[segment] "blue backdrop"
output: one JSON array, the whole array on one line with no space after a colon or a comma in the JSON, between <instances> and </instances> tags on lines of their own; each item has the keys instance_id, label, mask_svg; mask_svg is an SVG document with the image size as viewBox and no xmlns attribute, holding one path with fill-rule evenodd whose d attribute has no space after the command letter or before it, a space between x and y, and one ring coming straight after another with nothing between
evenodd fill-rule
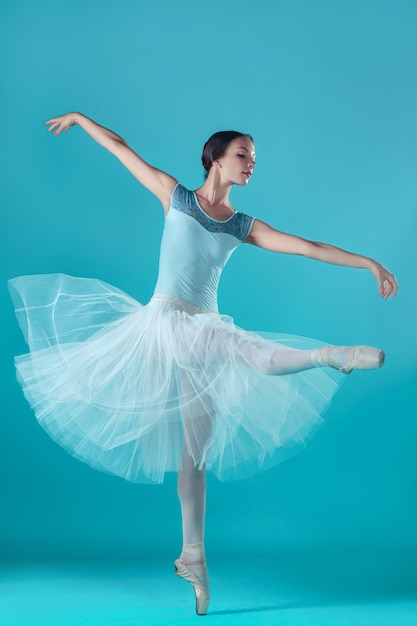
<instances>
[{"instance_id":1,"label":"blue backdrop","mask_svg":"<svg viewBox=\"0 0 417 626\"><path fill-rule=\"evenodd\" d=\"M415 393L417 367L415 323L417 111L417 3L411 0L280 0L144 1L74 0L70 2L4 0L0 12L2 150L1 157L1 333L2 401L0 475L4 513L0 516L2 553L8 558L84 556L134 556L158 549L175 556L180 545L180 522L173 475L161 487L137 486L97 472L66 455L40 430L15 380L12 356L26 350L9 301L5 280L20 274L57 272L102 278L146 303L155 283L163 215L158 203L120 164L77 128L56 138L48 134L43 122L53 116L77 109L122 135L143 157L194 189L202 183L201 148L208 136L217 130L233 128L254 135L259 166L247 189L235 189L231 199L240 210L255 215L280 229L374 257L396 273L401 289L396 301L382 302L371 274L242 246L231 260L221 283L220 308L247 329L291 332L343 344L365 343L385 348L388 358L382 371L352 374L328 412L326 423L306 450L276 469L239 483L209 482L207 540L209 550L274 552L320 549L415 551L417 456L414 451L417 432Z\"/></svg>"}]
</instances>

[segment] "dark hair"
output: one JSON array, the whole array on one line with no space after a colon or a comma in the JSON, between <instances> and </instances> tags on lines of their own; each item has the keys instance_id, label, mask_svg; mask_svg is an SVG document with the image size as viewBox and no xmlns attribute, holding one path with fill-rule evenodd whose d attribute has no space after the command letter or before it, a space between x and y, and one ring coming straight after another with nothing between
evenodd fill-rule
<instances>
[{"instance_id":1,"label":"dark hair","mask_svg":"<svg viewBox=\"0 0 417 626\"><path fill-rule=\"evenodd\" d=\"M247 137L253 142L251 135L234 131L220 131L213 134L204 145L203 152L201 157L203 166L206 171L205 176L207 178L208 173L214 162L224 154L229 144L235 139L239 137Z\"/></svg>"}]
</instances>

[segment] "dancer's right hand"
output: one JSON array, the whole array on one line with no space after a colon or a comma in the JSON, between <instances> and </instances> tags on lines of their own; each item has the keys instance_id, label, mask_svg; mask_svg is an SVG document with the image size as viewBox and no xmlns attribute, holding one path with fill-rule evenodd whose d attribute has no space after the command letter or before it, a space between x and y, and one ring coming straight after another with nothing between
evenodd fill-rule
<instances>
[{"instance_id":1,"label":"dancer's right hand","mask_svg":"<svg viewBox=\"0 0 417 626\"><path fill-rule=\"evenodd\" d=\"M45 122L45 125L50 125L48 132L54 131L53 134L58 135L63 131L67 131L73 126L78 123L77 118L80 114L74 112L72 113L68 113L64 115L52 118Z\"/></svg>"}]
</instances>

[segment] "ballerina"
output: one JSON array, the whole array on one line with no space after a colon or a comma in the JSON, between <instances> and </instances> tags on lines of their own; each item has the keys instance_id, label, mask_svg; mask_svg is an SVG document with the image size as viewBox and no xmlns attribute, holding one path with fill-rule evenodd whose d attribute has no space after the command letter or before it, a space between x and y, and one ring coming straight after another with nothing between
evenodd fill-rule
<instances>
[{"instance_id":1,"label":"ballerina","mask_svg":"<svg viewBox=\"0 0 417 626\"><path fill-rule=\"evenodd\" d=\"M77 125L120 160L133 176L160 200L166 217L161 246L159 272L153 298L144 306L116 288L97 279L79 278L58 274L20 277L9 281L17 315L31 352L16 358L18 378L42 428L69 453L96 468L135 482L162 482L165 472L178 471L178 493L181 505L183 544L181 555L175 562L175 574L194 585L197 615L207 614L210 595L204 544L207 469L221 479L238 478L278 463L282 449L305 441L305 436L323 421L321 415L343 377L354 369L369 370L383 366L383 350L366 346L328 346L311 339L305 348L302 339L288 335L262 335L237 328L229 317L218 314L217 289L223 266L241 242L276 252L299 255L333 264L366 269L373 273L383 300L396 295L398 287L395 277L375 260L325 244L284 233L259 220L235 210L228 199L232 186L247 186L256 167L253 137L233 131L216 132L204 146L202 160L207 179L195 192L187 189L172 176L146 163L120 136L79 113L69 113L44 122L55 136Z\"/></svg>"}]
</instances>

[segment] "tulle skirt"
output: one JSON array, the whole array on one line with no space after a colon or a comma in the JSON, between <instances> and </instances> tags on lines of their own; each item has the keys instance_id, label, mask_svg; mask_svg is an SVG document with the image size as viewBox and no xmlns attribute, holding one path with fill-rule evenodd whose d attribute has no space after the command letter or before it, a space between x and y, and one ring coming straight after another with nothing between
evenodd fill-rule
<instances>
[{"instance_id":1,"label":"tulle skirt","mask_svg":"<svg viewBox=\"0 0 417 626\"><path fill-rule=\"evenodd\" d=\"M334 370L316 368L289 375L273 375L270 361L277 351L292 348L310 349L322 346L321 342L290 335L253 333L238 328L230 317L202 309L168 295L156 294L145 306L116 288L99 280L54 274L20 277L9 282L19 322L31 352L16 358L18 378L40 424L55 441L77 458L100 470L115 474L133 482L162 482L166 472L179 471L184 452L192 456L195 466L212 472L222 481L251 475L284 459L323 422L322 414L344 377Z\"/></svg>"}]
</instances>

